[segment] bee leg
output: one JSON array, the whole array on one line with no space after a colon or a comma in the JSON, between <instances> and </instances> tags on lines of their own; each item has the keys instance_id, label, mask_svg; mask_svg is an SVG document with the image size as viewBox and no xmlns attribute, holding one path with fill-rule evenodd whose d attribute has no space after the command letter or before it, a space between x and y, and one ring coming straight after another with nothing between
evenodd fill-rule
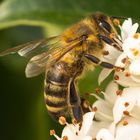
<instances>
[{"instance_id":1,"label":"bee leg","mask_svg":"<svg viewBox=\"0 0 140 140\"><path fill-rule=\"evenodd\" d=\"M113 43L113 40L103 35L100 34L98 35L99 39L103 40L104 42L110 45L114 44Z\"/></svg>"},{"instance_id":2,"label":"bee leg","mask_svg":"<svg viewBox=\"0 0 140 140\"><path fill-rule=\"evenodd\" d=\"M81 107L84 114L91 111L90 109L91 107L90 102L84 98L81 98Z\"/></svg>"},{"instance_id":3,"label":"bee leg","mask_svg":"<svg viewBox=\"0 0 140 140\"><path fill-rule=\"evenodd\" d=\"M112 69L113 69L117 70L115 69L120 70L118 69L123 70L124 70L124 68L118 67L113 65L113 64L106 62L102 61L98 58L95 56L89 54L85 54L85 57L94 63L99 65L105 68Z\"/></svg>"},{"instance_id":4,"label":"bee leg","mask_svg":"<svg viewBox=\"0 0 140 140\"><path fill-rule=\"evenodd\" d=\"M100 60L100 59L95 56L89 54L85 54L85 57L94 63L100 65L105 68L112 69L114 68L114 65L107 62L101 61Z\"/></svg>"},{"instance_id":5,"label":"bee leg","mask_svg":"<svg viewBox=\"0 0 140 140\"><path fill-rule=\"evenodd\" d=\"M128 18L128 17L116 16L110 16L111 21L113 19L120 19L127 20Z\"/></svg>"},{"instance_id":6,"label":"bee leg","mask_svg":"<svg viewBox=\"0 0 140 140\"><path fill-rule=\"evenodd\" d=\"M99 39L103 40L104 42L112 46L118 50L121 51L123 51L121 46L121 42L117 39L119 38L116 38L116 41L106 36L102 35L98 34L100 35L98 35ZM114 37L114 39L115 39L115 38ZM119 42L116 42L117 41Z\"/></svg>"},{"instance_id":7,"label":"bee leg","mask_svg":"<svg viewBox=\"0 0 140 140\"><path fill-rule=\"evenodd\" d=\"M69 90L69 99L71 114L73 119L73 123L78 123L82 122L83 118L83 114L80 104L80 99L77 92L75 86L74 81L73 79L70 83Z\"/></svg>"}]
</instances>

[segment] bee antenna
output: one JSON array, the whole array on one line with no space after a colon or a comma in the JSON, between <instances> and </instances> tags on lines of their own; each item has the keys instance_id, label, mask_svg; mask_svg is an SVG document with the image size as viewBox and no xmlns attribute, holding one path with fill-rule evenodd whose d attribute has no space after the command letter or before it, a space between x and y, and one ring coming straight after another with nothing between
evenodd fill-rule
<instances>
[{"instance_id":1,"label":"bee antenna","mask_svg":"<svg viewBox=\"0 0 140 140\"><path fill-rule=\"evenodd\" d=\"M116 16L110 16L111 19L126 19L124 20L128 19L128 17Z\"/></svg>"}]
</instances>

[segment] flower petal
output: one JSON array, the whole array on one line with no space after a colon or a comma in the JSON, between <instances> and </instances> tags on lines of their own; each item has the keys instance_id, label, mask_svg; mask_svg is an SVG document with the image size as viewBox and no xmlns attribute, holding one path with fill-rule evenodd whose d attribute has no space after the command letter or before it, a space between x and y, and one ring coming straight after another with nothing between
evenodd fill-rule
<instances>
[{"instance_id":1,"label":"flower petal","mask_svg":"<svg viewBox=\"0 0 140 140\"><path fill-rule=\"evenodd\" d=\"M69 126L65 126L62 132L62 136L60 137L67 136L69 140L73 140L78 138L78 136L76 134L76 129L74 125L70 124Z\"/></svg>"},{"instance_id":2,"label":"flower petal","mask_svg":"<svg viewBox=\"0 0 140 140\"><path fill-rule=\"evenodd\" d=\"M125 67L125 63L121 62L123 61L123 59L127 58L127 55L124 53L123 52L120 56L119 55L115 64L115 66L121 67Z\"/></svg>"},{"instance_id":3,"label":"flower petal","mask_svg":"<svg viewBox=\"0 0 140 140\"><path fill-rule=\"evenodd\" d=\"M93 140L91 136L86 136L80 139L78 140ZM73 138L72 140L74 140Z\"/></svg>"},{"instance_id":4,"label":"flower petal","mask_svg":"<svg viewBox=\"0 0 140 140\"><path fill-rule=\"evenodd\" d=\"M117 129L116 134L116 136L115 140L140 140L140 121L137 120L133 118L128 118L126 119L128 123L127 125L120 125Z\"/></svg>"},{"instance_id":5,"label":"flower petal","mask_svg":"<svg viewBox=\"0 0 140 140\"><path fill-rule=\"evenodd\" d=\"M132 80L138 83L139 83L139 87L140 85L140 75L136 75L135 77L135 75L131 75Z\"/></svg>"},{"instance_id":6,"label":"flower petal","mask_svg":"<svg viewBox=\"0 0 140 140\"><path fill-rule=\"evenodd\" d=\"M136 105L140 107L140 87L128 87L130 88L125 88L123 91L122 96L118 97L118 98L115 103L113 110L114 122L117 123L122 119L122 116L124 116L124 111L128 111L131 115L131 112Z\"/></svg>"},{"instance_id":7,"label":"flower petal","mask_svg":"<svg viewBox=\"0 0 140 140\"><path fill-rule=\"evenodd\" d=\"M136 105L140 106L140 87L128 87L130 88L125 88L123 91L122 97L131 101L137 100L136 101Z\"/></svg>"},{"instance_id":8,"label":"flower petal","mask_svg":"<svg viewBox=\"0 0 140 140\"><path fill-rule=\"evenodd\" d=\"M137 82L132 79L131 75L129 76L126 75L129 74L129 71L126 70L122 72L115 72L114 78L117 83L125 87L129 86L133 87L134 86L140 86L140 83ZM117 79L115 78L117 75Z\"/></svg>"},{"instance_id":9,"label":"flower petal","mask_svg":"<svg viewBox=\"0 0 140 140\"><path fill-rule=\"evenodd\" d=\"M117 58L121 53L121 52L117 50L117 49L110 45L106 44L104 46L104 50L110 53L108 55L104 55L102 59L100 60L107 62L108 62L112 64L114 64Z\"/></svg>"},{"instance_id":10,"label":"flower petal","mask_svg":"<svg viewBox=\"0 0 140 140\"><path fill-rule=\"evenodd\" d=\"M121 27L120 26L121 32L122 40L124 40L128 38L130 36L131 36L137 31L138 27L138 23L132 24L132 20L133 19L129 18L128 19L124 21Z\"/></svg>"},{"instance_id":11,"label":"flower petal","mask_svg":"<svg viewBox=\"0 0 140 140\"><path fill-rule=\"evenodd\" d=\"M139 25L140 24L136 23L134 24L133 25L131 30L131 34L129 35L132 35L137 32Z\"/></svg>"},{"instance_id":12,"label":"flower petal","mask_svg":"<svg viewBox=\"0 0 140 140\"><path fill-rule=\"evenodd\" d=\"M112 114L112 109L110 105L109 107L109 104L103 100L97 100L93 105L92 107L95 108L96 106L97 110L95 114L95 118L98 120L103 121L113 121Z\"/></svg>"},{"instance_id":13,"label":"flower petal","mask_svg":"<svg viewBox=\"0 0 140 140\"><path fill-rule=\"evenodd\" d=\"M124 51L124 52L129 58L133 60L138 59L140 58L140 35L138 32L137 35L138 33L138 38L134 38L133 36L135 35L131 36L129 36L123 43L122 47Z\"/></svg>"},{"instance_id":14,"label":"flower petal","mask_svg":"<svg viewBox=\"0 0 140 140\"><path fill-rule=\"evenodd\" d=\"M140 106L136 105L135 105L131 111L131 116L134 118L138 120L140 120Z\"/></svg>"},{"instance_id":15,"label":"flower petal","mask_svg":"<svg viewBox=\"0 0 140 140\"><path fill-rule=\"evenodd\" d=\"M96 112L90 112L86 113L83 117L82 127L79 134L81 134L81 133L85 135L87 134L92 124L95 113Z\"/></svg>"},{"instance_id":16,"label":"flower petal","mask_svg":"<svg viewBox=\"0 0 140 140\"><path fill-rule=\"evenodd\" d=\"M96 137L97 140L114 140L113 136L112 135L109 130L105 129L101 129L98 133Z\"/></svg>"},{"instance_id":17,"label":"flower petal","mask_svg":"<svg viewBox=\"0 0 140 140\"><path fill-rule=\"evenodd\" d=\"M134 61L130 64L129 68L130 72L130 73L136 75L140 75L140 60L138 59Z\"/></svg>"},{"instance_id":18,"label":"flower petal","mask_svg":"<svg viewBox=\"0 0 140 140\"><path fill-rule=\"evenodd\" d=\"M110 122L104 121L93 121L93 123L87 135L92 136L94 138L95 138L99 130L103 128L108 128L110 124Z\"/></svg>"},{"instance_id":19,"label":"flower petal","mask_svg":"<svg viewBox=\"0 0 140 140\"><path fill-rule=\"evenodd\" d=\"M135 100L132 100L130 103L130 100L120 97L116 100L113 110L114 122L114 123L118 124L117 123L121 120L124 115L123 113L124 111L128 111L128 112L133 108L135 104ZM129 104L129 108L124 105L127 103Z\"/></svg>"},{"instance_id":20,"label":"flower petal","mask_svg":"<svg viewBox=\"0 0 140 140\"><path fill-rule=\"evenodd\" d=\"M105 91L104 97L105 95L105 100L109 102L112 106L113 108L113 105L117 97L116 92L119 88L117 83L116 83L113 81L111 81L107 87Z\"/></svg>"},{"instance_id":21,"label":"flower petal","mask_svg":"<svg viewBox=\"0 0 140 140\"><path fill-rule=\"evenodd\" d=\"M124 21L121 27L121 34L122 40L124 40L128 37L130 30L128 30L132 28L132 20L133 19L129 18L128 19Z\"/></svg>"},{"instance_id":22,"label":"flower petal","mask_svg":"<svg viewBox=\"0 0 140 140\"><path fill-rule=\"evenodd\" d=\"M106 69L104 68L100 73L98 79L98 83L99 85L111 74L112 70L113 69Z\"/></svg>"}]
</instances>

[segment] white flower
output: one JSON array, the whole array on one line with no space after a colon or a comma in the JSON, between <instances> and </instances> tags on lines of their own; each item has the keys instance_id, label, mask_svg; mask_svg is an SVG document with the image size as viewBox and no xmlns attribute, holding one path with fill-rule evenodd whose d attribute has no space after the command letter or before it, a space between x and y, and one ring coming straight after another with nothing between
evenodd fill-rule
<instances>
[{"instance_id":1,"label":"white flower","mask_svg":"<svg viewBox=\"0 0 140 140\"><path fill-rule=\"evenodd\" d=\"M136 119L129 117L127 118L126 118L120 122L121 123L117 126L115 140L140 140L140 121Z\"/></svg>"},{"instance_id":2,"label":"white flower","mask_svg":"<svg viewBox=\"0 0 140 140\"><path fill-rule=\"evenodd\" d=\"M134 87L124 88L123 90L119 90L118 85L112 81L108 86L104 94L104 99L97 97L99 99L93 104L93 108L97 107L97 110L95 114L95 118L100 121L114 122L116 124L124 117L128 115L129 115L132 117L140 120L140 87ZM95 97L97 96L95 95L94 95Z\"/></svg>"},{"instance_id":3,"label":"white flower","mask_svg":"<svg viewBox=\"0 0 140 140\"><path fill-rule=\"evenodd\" d=\"M69 140L92 140L92 137L88 134L92 125L93 120L95 112L88 112L90 113L86 113L83 117L83 120L82 125L80 131L79 128L80 127L79 124L75 125L71 124L66 125L62 133L62 137L61 135L62 139L64 136L67 136Z\"/></svg>"},{"instance_id":4,"label":"white flower","mask_svg":"<svg viewBox=\"0 0 140 140\"><path fill-rule=\"evenodd\" d=\"M140 120L140 116L139 118L140 114L140 87L130 87L128 88L124 88L122 92L122 94L120 97L119 95L114 105L113 111L114 121L116 123L118 123L121 119L127 115Z\"/></svg>"},{"instance_id":5,"label":"white flower","mask_svg":"<svg viewBox=\"0 0 140 140\"><path fill-rule=\"evenodd\" d=\"M95 138L98 140L102 139L103 140L135 140L135 138L140 138L140 132L139 134L140 126L140 87L134 87L124 88L123 90L119 90L119 88L118 84L113 81L111 82L110 82L105 91L106 92L100 92L104 94L104 99L95 94L90 94L97 98L97 101L93 104L92 108L92 112L89 112L84 115L82 125L77 124L75 125L66 123L66 125L63 130L61 138L57 137L59 136L54 135L57 139L58 140L64 140L64 138L70 140L93 140L91 139ZM127 135L128 131L130 133L131 131L134 132L130 134L130 138Z\"/></svg>"},{"instance_id":6,"label":"white flower","mask_svg":"<svg viewBox=\"0 0 140 140\"><path fill-rule=\"evenodd\" d=\"M96 139L99 140L114 140L114 138L110 131L107 129L102 128L97 134Z\"/></svg>"},{"instance_id":7,"label":"white flower","mask_svg":"<svg viewBox=\"0 0 140 140\"><path fill-rule=\"evenodd\" d=\"M97 134L96 139L98 140L102 140L100 139L105 140L140 140L140 121L130 117L128 117L124 119L116 126L115 135L113 135L109 129L101 129Z\"/></svg>"},{"instance_id":8,"label":"white flower","mask_svg":"<svg viewBox=\"0 0 140 140\"><path fill-rule=\"evenodd\" d=\"M115 102L117 97L117 93L116 93L118 90L118 84L117 84L112 81L107 87L105 91L105 93L101 92L104 94L104 99L101 98L94 94L92 95L95 96L98 100L93 104L92 108L97 108L97 110L95 114L95 118L100 121L106 121L110 123L113 122L113 114L112 109L113 111L114 102Z\"/></svg>"},{"instance_id":9,"label":"white flower","mask_svg":"<svg viewBox=\"0 0 140 140\"><path fill-rule=\"evenodd\" d=\"M125 70L121 72L122 71L118 72L115 72L114 76L114 80L121 85L125 87L132 86L130 87L140 86L140 77L139 76L135 76L131 74L130 75L130 71L126 69L127 70Z\"/></svg>"},{"instance_id":10,"label":"white flower","mask_svg":"<svg viewBox=\"0 0 140 140\"><path fill-rule=\"evenodd\" d=\"M116 61L115 65L120 67L124 67L125 69L125 71L123 72L117 72L114 74L119 76L120 77L116 81L123 86L139 86L140 84L140 68L138 66L140 63L140 34L136 32L138 28L138 24L137 23L133 24L132 25L132 21L129 17L129 19L124 21L124 22L121 27L120 25L122 41L123 42L122 45L123 53L119 55Z\"/></svg>"},{"instance_id":11,"label":"white flower","mask_svg":"<svg viewBox=\"0 0 140 140\"><path fill-rule=\"evenodd\" d=\"M140 66L139 68L140 62L140 34L138 33L136 33L131 36L130 36L124 41L122 46L124 51L117 59L115 65L120 67L124 67L125 69L125 71L121 72L116 72L115 75L117 75L121 78L115 81L119 82L118 83L124 86L139 86L140 84Z\"/></svg>"},{"instance_id":12,"label":"white flower","mask_svg":"<svg viewBox=\"0 0 140 140\"><path fill-rule=\"evenodd\" d=\"M127 21L126 19L122 25L123 26L119 26L121 31L121 35L122 45L123 52L122 53L118 53L117 49L115 53L111 48L110 53L112 53L115 55L109 55L108 58L112 59L114 63L113 64L116 66L121 67L125 69L124 71L117 71L116 70L114 80L115 78L116 82L123 86L139 86L140 84L140 66L139 68L140 62L140 34L136 32L138 28L138 23L132 24L132 20L129 18ZM98 80L99 84L113 71L111 70L104 69L101 73ZM110 62L112 63L112 61Z\"/></svg>"},{"instance_id":13,"label":"white flower","mask_svg":"<svg viewBox=\"0 0 140 140\"><path fill-rule=\"evenodd\" d=\"M96 139L98 140L102 139L103 140L128 140L127 133L132 131L136 133L131 133L130 140L136 140L133 138L140 138L140 133L138 133L140 129L140 104L140 87L134 87L124 88L123 90L119 90L118 85L112 81L108 86L104 94L104 99L97 97L99 99L93 104L93 108L97 108L95 115L96 120L103 122L107 121L106 122L110 125L106 125L106 127L101 127L103 128L99 130L96 136ZM134 131L133 129L134 126Z\"/></svg>"},{"instance_id":14,"label":"white flower","mask_svg":"<svg viewBox=\"0 0 140 140\"><path fill-rule=\"evenodd\" d=\"M112 81L106 89L106 93L108 94L104 94L105 96L105 100L101 99L99 96L93 95L99 99L99 100L96 101L92 108L93 108L93 111L91 112L86 113L83 117L83 120L82 125L80 131L79 128L79 124L75 125L71 124L66 123L68 124L64 127L62 134L61 139L66 136L68 139L69 140L91 140L96 137L96 135L101 128L108 128L112 122L113 120L113 112L112 112L114 101L115 101L117 96L115 92L118 90L118 85L115 83L113 82ZM92 119L95 118L95 120ZM97 107L97 112L96 110ZM113 90L112 88L113 86Z\"/></svg>"},{"instance_id":15,"label":"white flower","mask_svg":"<svg viewBox=\"0 0 140 140\"><path fill-rule=\"evenodd\" d=\"M83 116L83 120L82 125L80 131L79 129L79 125L67 124L64 128L62 134L61 139L66 136L68 139L69 140L91 140L96 137L97 132L102 128L109 128L107 127L111 124L105 121L99 122L93 120L93 119L95 116L95 112L89 112L87 113Z\"/></svg>"},{"instance_id":16,"label":"white flower","mask_svg":"<svg viewBox=\"0 0 140 140\"><path fill-rule=\"evenodd\" d=\"M133 19L129 18L123 22L122 26L119 26L121 30L121 37L123 41L128 38L128 37L133 35L137 30L138 28L138 24L137 23L133 24L132 25L132 20Z\"/></svg>"}]
</instances>

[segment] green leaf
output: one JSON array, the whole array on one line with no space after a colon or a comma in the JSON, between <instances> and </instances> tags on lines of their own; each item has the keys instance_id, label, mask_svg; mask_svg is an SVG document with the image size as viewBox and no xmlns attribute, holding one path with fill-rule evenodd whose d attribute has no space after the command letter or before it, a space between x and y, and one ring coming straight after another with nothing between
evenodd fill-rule
<instances>
[{"instance_id":1,"label":"green leaf","mask_svg":"<svg viewBox=\"0 0 140 140\"><path fill-rule=\"evenodd\" d=\"M23 0L25 1L19 0L7 0L1 5L0 10L0 21L1 23L0 28L4 28L14 26L23 24L26 25L46 26L48 24L53 23L58 24L62 23L66 24L71 22L74 18L81 17L82 13L77 10L74 10L78 12L76 14L70 11L74 9L72 2L68 1L63 1L63 5L62 2L54 0L45 0L47 1L41 0ZM65 6L68 5L68 8Z\"/></svg>"},{"instance_id":2,"label":"green leaf","mask_svg":"<svg viewBox=\"0 0 140 140\"><path fill-rule=\"evenodd\" d=\"M140 19L138 15L139 11L139 0L128 1L124 0L119 0L115 1L109 0L97 0L99 1L93 0L86 0L88 1L82 0L6 0L1 4L0 9L0 29L7 28L12 26L21 25L28 25L41 26L45 27L51 24L55 24L61 26L70 24L80 19L89 13L97 11L102 11L110 15L129 16L127 17L131 16L139 20Z\"/></svg>"}]
</instances>

